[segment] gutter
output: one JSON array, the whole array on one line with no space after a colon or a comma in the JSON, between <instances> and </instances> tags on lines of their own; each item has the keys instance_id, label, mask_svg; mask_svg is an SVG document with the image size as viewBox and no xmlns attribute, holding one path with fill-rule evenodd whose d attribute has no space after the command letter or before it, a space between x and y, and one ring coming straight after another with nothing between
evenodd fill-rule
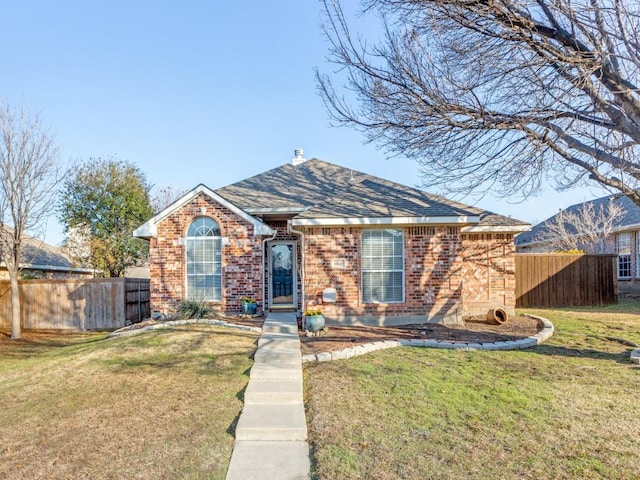
<instances>
[{"instance_id":1,"label":"gutter","mask_svg":"<svg viewBox=\"0 0 640 480\"><path fill-rule=\"evenodd\" d=\"M292 234L298 235L300 239L301 259L300 273L301 281L301 302L300 302L302 313L303 315L306 304L305 291L305 255L304 232L293 229L291 220L287 220L287 231Z\"/></svg>"}]
</instances>

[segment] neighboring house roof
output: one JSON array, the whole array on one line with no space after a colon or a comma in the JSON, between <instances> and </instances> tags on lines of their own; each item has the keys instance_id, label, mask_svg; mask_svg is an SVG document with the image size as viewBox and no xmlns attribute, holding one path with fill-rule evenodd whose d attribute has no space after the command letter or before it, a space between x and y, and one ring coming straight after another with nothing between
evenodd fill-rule
<instances>
[{"instance_id":1,"label":"neighboring house roof","mask_svg":"<svg viewBox=\"0 0 640 480\"><path fill-rule=\"evenodd\" d=\"M521 247L531 245L540 244L546 232L548 223L556 221L561 212L565 214L570 212L578 214L584 205L593 205L594 209L598 210L607 206L611 202L621 208L621 216L614 227L613 231L620 231L640 228L640 208L630 198L617 194L603 197L570 206L554 215L535 225L531 230L516 237L516 245Z\"/></svg>"},{"instance_id":2,"label":"neighboring house roof","mask_svg":"<svg viewBox=\"0 0 640 480\"><path fill-rule=\"evenodd\" d=\"M454 224L462 226L464 231L523 232L531 226L527 223L457 202L413 188L317 159L310 159L296 165L286 164L216 190L212 192L202 185L198 187L203 192L226 205L230 205L255 220L255 216L281 215L291 217L293 225L351 225L374 224ZM156 223L197 195L195 189L161 212L135 231L134 235L147 238L154 235ZM263 227L258 231L266 232Z\"/></svg>"},{"instance_id":3,"label":"neighboring house roof","mask_svg":"<svg viewBox=\"0 0 640 480\"><path fill-rule=\"evenodd\" d=\"M23 259L19 267L24 269L86 273L94 272L93 270L75 266L72 259L62 252L61 248L53 246L33 237L25 235L23 238L22 249L22 255ZM5 266L4 260L0 265Z\"/></svg>"}]
</instances>

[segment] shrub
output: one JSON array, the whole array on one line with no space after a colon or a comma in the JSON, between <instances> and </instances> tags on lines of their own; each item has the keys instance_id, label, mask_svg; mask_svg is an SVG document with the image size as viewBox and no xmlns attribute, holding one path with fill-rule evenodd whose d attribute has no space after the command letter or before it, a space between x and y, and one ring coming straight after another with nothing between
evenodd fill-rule
<instances>
[{"instance_id":1,"label":"shrub","mask_svg":"<svg viewBox=\"0 0 640 480\"><path fill-rule=\"evenodd\" d=\"M199 319L212 317L215 313L213 307L204 300L181 299L176 306L177 316L180 319Z\"/></svg>"}]
</instances>

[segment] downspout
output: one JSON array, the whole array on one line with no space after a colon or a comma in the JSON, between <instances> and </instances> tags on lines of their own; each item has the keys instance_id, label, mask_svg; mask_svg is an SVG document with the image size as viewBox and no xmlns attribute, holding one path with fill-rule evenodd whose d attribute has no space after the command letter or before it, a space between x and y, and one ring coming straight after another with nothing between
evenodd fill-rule
<instances>
[{"instance_id":1,"label":"downspout","mask_svg":"<svg viewBox=\"0 0 640 480\"><path fill-rule=\"evenodd\" d=\"M303 314L305 309L306 304L305 291L305 257L304 232L297 230L293 229L291 225L291 220L287 220L287 231L292 234L298 235L300 239L301 259L300 275L301 279L301 301L300 303L302 312L299 313Z\"/></svg>"},{"instance_id":2,"label":"downspout","mask_svg":"<svg viewBox=\"0 0 640 480\"><path fill-rule=\"evenodd\" d=\"M262 244L262 263L261 267L262 275L262 303L263 315L266 311L266 296L265 271L266 249L266 243L275 240L277 233L277 228L272 237L263 239Z\"/></svg>"}]
</instances>

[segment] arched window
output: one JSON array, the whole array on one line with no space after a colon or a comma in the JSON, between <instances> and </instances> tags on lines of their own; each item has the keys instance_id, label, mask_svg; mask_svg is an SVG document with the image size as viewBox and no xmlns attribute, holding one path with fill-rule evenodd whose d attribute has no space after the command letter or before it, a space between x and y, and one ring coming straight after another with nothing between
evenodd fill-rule
<instances>
[{"instance_id":1,"label":"arched window","mask_svg":"<svg viewBox=\"0 0 640 480\"><path fill-rule=\"evenodd\" d=\"M209 217L199 217L192 222L187 231L186 246L187 286L187 298L194 300L220 301L222 297L221 239L219 225Z\"/></svg>"}]
</instances>

